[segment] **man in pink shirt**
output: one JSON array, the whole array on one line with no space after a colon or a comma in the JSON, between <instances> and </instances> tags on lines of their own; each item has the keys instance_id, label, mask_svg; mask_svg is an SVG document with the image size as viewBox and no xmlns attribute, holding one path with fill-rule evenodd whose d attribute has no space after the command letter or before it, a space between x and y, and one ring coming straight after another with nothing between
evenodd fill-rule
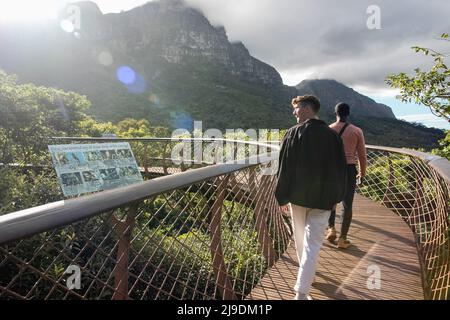
<instances>
[{"instance_id":1,"label":"man in pink shirt","mask_svg":"<svg viewBox=\"0 0 450 320\"><path fill-rule=\"evenodd\" d=\"M335 106L336 122L329 126L340 135L343 141L347 165L347 181L344 199L342 202L343 207L342 214L342 221L340 235L337 244L337 248L347 249L351 244L347 237L352 218L352 208L355 190L357 184L357 180L364 178L367 164L367 160L364 136L362 130L358 127L348 122L348 118L350 114L350 108L348 104L344 103L340 103ZM331 242L334 242L337 236L335 225L336 210L334 208L331 213L328 224L329 225L326 239ZM358 175L356 166L359 161L359 173Z\"/></svg>"}]
</instances>

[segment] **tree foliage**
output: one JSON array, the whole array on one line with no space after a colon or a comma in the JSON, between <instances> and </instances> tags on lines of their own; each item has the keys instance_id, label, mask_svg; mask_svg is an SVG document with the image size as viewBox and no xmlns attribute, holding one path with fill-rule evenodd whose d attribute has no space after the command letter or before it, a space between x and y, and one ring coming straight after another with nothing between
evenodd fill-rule
<instances>
[{"instance_id":1,"label":"tree foliage","mask_svg":"<svg viewBox=\"0 0 450 320\"><path fill-rule=\"evenodd\" d=\"M419 68L414 69L415 74L411 76L403 72L396 75L391 75L387 77L386 81L388 85L401 90L399 98L405 102L413 102L429 107L432 113L445 119L450 120L450 71L445 62L446 55L438 52L432 49L415 46L411 48L417 53L422 53L427 56L431 56L434 61L434 64L429 71L424 71ZM449 41L448 34L445 33L440 36L443 41Z\"/></svg>"},{"instance_id":2,"label":"tree foliage","mask_svg":"<svg viewBox=\"0 0 450 320\"><path fill-rule=\"evenodd\" d=\"M392 87L400 89L400 99L405 102L413 102L424 105L430 108L431 112L436 115L450 121L450 70L446 64L445 58L449 56L429 48L415 46L411 48L417 53L421 53L427 56L431 56L435 64L428 71L424 71L419 68L414 69L415 74L411 76L403 72L396 75L387 76L386 83ZM432 151L439 155L450 159L450 131L447 130L446 137L440 141L440 148ZM441 41L450 41L448 34L445 33L441 35Z\"/></svg>"},{"instance_id":3,"label":"tree foliage","mask_svg":"<svg viewBox=\"0 0 450 320\"><path fill-rule=\"evenodd\" d=\"M46 147L48 138L57 135L80 135L80 122L87 118L85 111L90 107L90 103L84 96L74 93L51 88L40 87L30 84L18 84L16 76L11 76L0 70L0 162L7 163L15 162L30 163L38 163Z\"/></svg>"}]
</instances>

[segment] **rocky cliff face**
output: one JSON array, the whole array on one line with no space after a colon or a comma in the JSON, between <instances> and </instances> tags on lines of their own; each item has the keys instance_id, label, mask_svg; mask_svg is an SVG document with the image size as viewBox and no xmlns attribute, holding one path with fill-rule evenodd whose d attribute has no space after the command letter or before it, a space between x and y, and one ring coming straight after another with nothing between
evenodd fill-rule
<instances>
[{"instance_id":1,"label":"rocky cliff face","mask_svg":"<svg viewBox=\"0 0 450 320\"><path fill-rule=\"evenodd\" d=\"M88 2L75 3L81 8L83 25L86 24L85 35L94 41L107 44L139 60L146 60L164 62L172 64L186 65L193 62L219 64L229 70L232 75L237 75L251 82L282 86L282 80L278 72L272 67L252 57L246 47L241 43L229 43L224 27L214 27L200 11L187 7L181 0L164 0L159 2L151 2L126 12L102 15L96 4Z\"/></svg>"}]
</instances>

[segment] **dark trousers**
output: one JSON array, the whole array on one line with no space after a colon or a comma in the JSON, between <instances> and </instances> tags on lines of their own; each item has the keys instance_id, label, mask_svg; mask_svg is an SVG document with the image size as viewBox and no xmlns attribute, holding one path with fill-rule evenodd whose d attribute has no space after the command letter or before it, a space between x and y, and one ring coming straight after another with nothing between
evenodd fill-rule
<instances>
[{"instance_id":1,"label":"dark trousers","mask_svg":"<svg viewBox=\"0 0 450 320\"><path fill-rule=\"evenodd\" d=\"M353 165L347 165L347 181L344 199L342 202L343 206L341 214L342 214L342 221L340 235L344 240L348 233L352 219L352 209L354 196L356 185L356 180L357 172L356 165L352 164ZM328 224L330 228L335 226L336 209L334 208L331 212Z\"/></svg>"}]
</instances>

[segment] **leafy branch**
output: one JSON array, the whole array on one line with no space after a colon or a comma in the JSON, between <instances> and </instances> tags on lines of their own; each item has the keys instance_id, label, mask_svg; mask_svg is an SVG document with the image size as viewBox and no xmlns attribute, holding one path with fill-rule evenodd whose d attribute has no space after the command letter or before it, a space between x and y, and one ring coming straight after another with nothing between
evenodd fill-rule
<instances>
[{"instance_id":1,"label":"leafy branch","mask_svg":"<svg viewBox=\"0 0 450 320\"><path fill-rule=\"evenodd\" d=\"M424 71L419 68L414 69L415 74L411 76L403 72L395 75L391 75L386 78L386 83L391 87L400 89L400 94L397 98L404 102L414 102L418 104L422 104L428 107L434 115L445 118L450 122L450 70L445 63L445 59L446 55L429 48L415 46L411 48L417 53L422 53L427 56L431 56L434 60L434 64L429 71ZM448 34L444 33L440 39L446 41L450 41Z\"/></svg>"}]
</instances>

